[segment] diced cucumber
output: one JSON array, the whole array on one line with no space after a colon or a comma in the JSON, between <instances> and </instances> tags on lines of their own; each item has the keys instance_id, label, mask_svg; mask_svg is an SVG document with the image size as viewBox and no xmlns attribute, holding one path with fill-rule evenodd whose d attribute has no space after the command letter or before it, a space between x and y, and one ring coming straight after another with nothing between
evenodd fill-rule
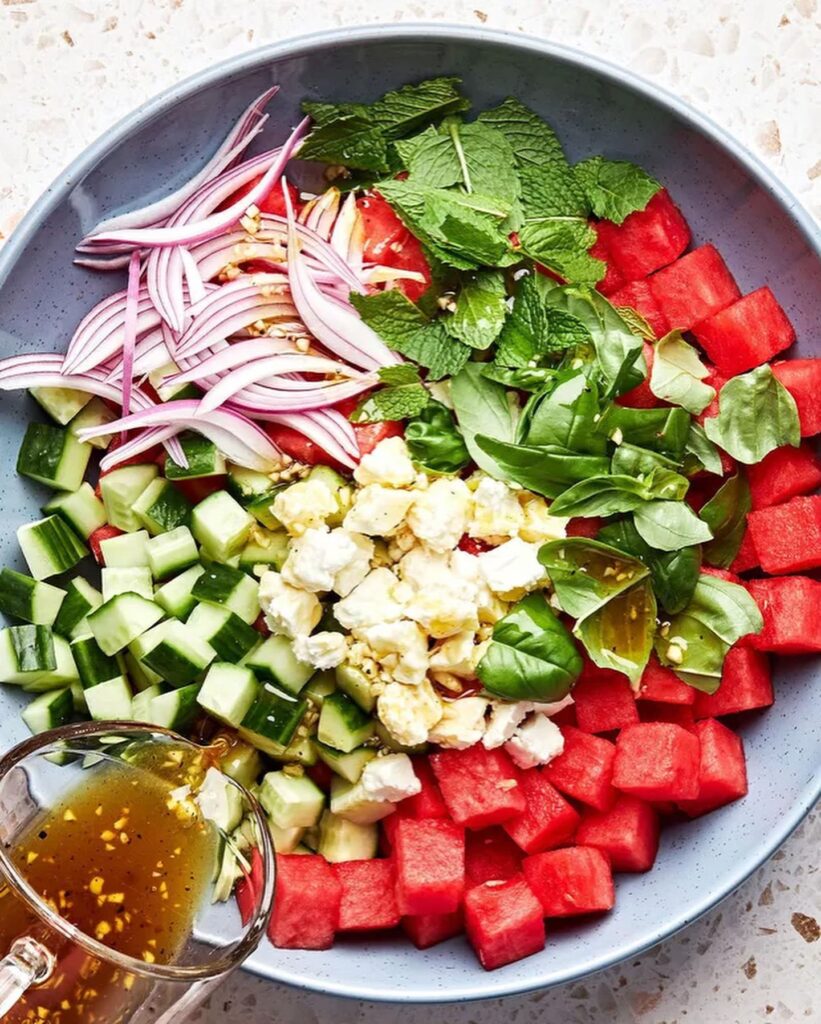
<instances>
[{"instance_id":1,"label":"diced cucumber","mask_svg":"<svg viewBox=\"0 0 821 1024\"><path fill-rule=\"evenodd\" d=\"M146 653L156 647L170 627L173 620L164 620L151 628L130 643L125 658L128 671L138 690L156 683L164 682L161 676L148 667L142 660Z\"/></svg>"},{"instance_id":2,"label":"diced cucumber","mask_svg":"<svg viewBox=\"0 0 821 1024\"><path fill-rule=\"evenodd\" d=\"M231 843L225 842L222 848L219 865L211 891L211 898L213 903L225 902L230 899L237 882L244 876L236 851Z\"/></svg>"},{"instance_id":3,"label":"diced cucumber","mask_svg":"<svg viewBox=\"0 0 821 1024\"><path fill-rule=\"evenodd\" d=\"M182 526L189 526L191 519L192 505L174 485L162 478L156 476L134 503L133 510L141 522L153 537Z\"/></svg>"},{"instance_id":4,"label":"diced cucumber","mask_svg":"<svg viewBox=\"0 0 821 1024\"><path fill-rule=\"evenodd\" d=\"M203 818L211 822L223 833L232 833L240 824L243 817L243 799L241 791L218 770L212 767L207 772L202 784L195 798Z\"/></svg>"},{"instance_id":5,"label":"diced cucumber","mask_svg":"<svg viewBox=\"0 0 821 1024\"><path fill-rule=\"evenodd\" d=\"M96 496L93 489L89 483L83 482L76 491L59 494L44 505L42 511L47 514L57 513L80 536L87 540L94 531L106 524L106 513L104 505Z\"/></svg>"},{"instance_id":6,"label":"diced cucumber","mask_svg":"<svg viewBox=\"0 0 821 1024\"><path fill-rule=\"evenodd\" d=\"M378 848L378 828L375 823L361 824L351 821L336 814L329 810L325 810L319 822L319 839L317 852L323 856L329 863L372 859L376 857Z\"/></svg>"},{"instance_id":7,"label":"diced cucumber","mask_svg":"<svg viewBox=\"0 0 821 1024\"><path fill-rule=\"evenodd\" d=\"M105 539L100 542L100 551L105 565L111 567L148 567L147 543L150 535L144 530L139 530L131 533L127 533Z\"/></svg>"},{"instance_id":8,"label":"diced cucumber","mask_svg":"<svg viewBox=\"0 0 821 1024\"><path fill-rule=\"evenodd\" d=\"M172 620L156 645L145 653L141 661L173 686L178 687L189 684L203 673L216 657L215 650L186 624Z\"/></svg>"},{"instance_id":9,"label":"diced cucumber","mask_svg":"<svg viewBox=\"0 0 821 1024\"><path fill-rule=\"evenodd\" d=\"M369 714L373 711L376 704L376 698L372 690L371 683L362 671L352 665L340 664L335 670L337 687L348 696L365 712Z\"/></svg>"},{"instance_id":10,"label":"diced cucumber","mask_svg":"<svg viewBox=\"0 0 821 1024\"><path fill-rule=\"evenodd\" d=\"M125 650L123 655L126 673L136 691L141 692L163 682L160 677L137 660L129 650ZM165 692L164 686L161 692Z\"/></svg>"},{"instance_id":11,"label":"diced cucumber","mask_svg":"<svg viewBox=\"0 0 821 1024\"><path fill-rule=\"evenodd\" d=\"M331 467L323 465L316 465L311 470L306 479L320 481L336 496L338 511L325 519L326 523L330 526L339 526L352 505L353 497L353 491L349 482Z\"/></svg>"},{"instance_id":12,"label":"diced cucumber","mask_svg":"<svg viewBox=\"0 0 821 1024\"><path fill-rule=\"evenodd\" d=\"M318 741L315 744L320 759L333 771L347 781L353 783L358 782L367 763L376 757L377 751L375 747L359 747L348 753L343 753Z\"/></svg>"},{"instance_id":13,"label":"diced cucumber","mask_svg":"<svg viewBox=\"0 0 821 1024\"><path fill-rule=\"evenodd\" d=\"M153 684L133 695L131 706L131 712L128 717L139 722L147 722L151 720L148 717L151 700L155 697L160 696L164 691L160 684Z\"/></svg>"},{"instance_id":14,"label":"diced cucumber","mask_svg":"<svg viewBox=\"0 0 821 1024\"><path fill-rule=\"evenodd\" d=\"M290 828L281 828L275 824L272 820L268 819L268 824L275 850L279 854L290 854L294 852L299 845L306 830L300 827Z\"/></svg>"},{"instance_id":15,"label":"diced cucumber","mask_svg":"<svg viewBox=\"0 0 821 1024\"><path fill-rule=\"evenodd\" d=\"M101 399L95 396L73 417L68 426L70 431L77 437L83 429L105 425L114 421L117 417L113 410L108 407ZM108 448L111 442L111 436L100 436L87 441L94 448L104 450Z\"/></svg>"},{"instance_id":16,"label":"diced cucumber","mask_svg":"<svg viewBox=\"0 0 821 1024\"><path fill-rule=\"evenodd\" d=\"M167 379L181 372L179 368L175 363L170 363L149 373L149 381L157 392L163 402L192 398L190 399L201 397L202 392L192 383L170 383Z\"/></svg>"},{"instance_id":17,"label":"diced cucumber","mask_svg":"<svg viewBox=\"0 0 821 1024\"><path fill-rule=\"evenodd\" d=\"M198 434L184 434L178 437L188 461L188 467L184 468L177 465L170 457L166 458L164 470L165 475L169 480L180 479L190 479L224 474L226 470L225 460L214 444Z\"/></svg>"},{"instance_id":18,"label":"diced cucumber","mask_svg":"<svg viewBox=\"0 0 821 1024\"><path fill-rule=\"evenodd\" d=\"M71 693L73 706L75 713L84 717L88 717L88 710L84 694L84 690L80 681L76 680L70 684L69 688Z\"/></svg>"},{"instance_id":19,"label":"diced cucumber","mask_svg":"<svg viewBox=\"0 0 821 1024\"><path fill-rule=\"evenodd\" d=\"M18 527L17 539L32 576L39 581L69 570L88 554L88 550L71 528L58 516L52 515L43 519Z\"/></svg>"},{"instance_id":20,"label":"diced cucumber","mask_svg":"<svg viewBox=\"0 0 821 1024\"><path fill-rule=\"evenodd\" d=\"M53 640L56 665L54 669L33 672L27 673L20 681L24 692L37 693L44 692L71 685L79 680L69 643L64 638L54 635Z\"/></svg>"},{"instance_id":21,"label":"diced cucumber","mask_svg":"<svg viewBox=\"0 0 821 1024\"><path fill-rule=\"evenodd\" d=\"M424 743L414 746L405 746L396 741L389 731L380 720L376 720L375 727L375 733L382 745L393 752L397 753L418 754L425 753L428 749L428 744Z\"/></svg>"},{"instance_id":22,"label":"diced cucumber","mask_svg":"<svg viewBox=\"0 0 821 1024\"><path fill-rule=\"evenodd\" d=\"M187 626L213 647L221 661L235 663L239 662L255 647L260 637L256 630L227 608L204 603L196 606L187 620Z\"/></svg>"},{"instance_id":23,"label":"diced cucumber","mask_svg":"<svg viewBox=\"0 0 821 1024\"><path fill-rule=\"evenodd\" d=\"M383 819L393 813L396 805L390 802L374 800L364 789L361 782L350 783L337 776L331 782L331 793L330 808L333 813L349 821L363 825L371 824Z\"/></svg>"},{"instance_id":24,"label":"diced cucumber","mask_svg":"<svg viewBox=\"0 0 821 1024\"><path fill-rule=\"evenodd\" d=\"M152 601L132 593L118 595L105 603L88 615L88 622L91 630L103 651L108 654L116 654L158 622L163 616L163 610Z\"/></svg>"},{"instance_id":25,"label":"diced cucumber","mask_svg":"<svg viewBox=\"0 0 821 1024\"><path fill-rule=\"evenodd\" d=\"M197 683L172 690L152 699L150 703L147 720L153 724L177 731L183 732L189 728L199 712L199 706L196 699L199 688Z\"/></svg>"},{"instance_id":26,"label":"diced cucumber","mask_svg":"<svg viewBox=\"0 0 821 1024\"><path fill-rule=\"evenodd\" d=\"M109 656L102 651L94 637L88 636L75 639L71 643L71 650L80 680L84 688L89 688L123 675L123 667L117 657Z\"/></svg>"},{"instance_id":27,"label":"diced cucumber","mask_svg":"<svg viewBox=\"0 0 821 1024\"><path fill-rule=\"evenodd\" d=\"M17 473L61 491L76 491L81 485L91 454L91 446L80 441L66 429L48 424L30 423L27 428L17 461Z\"/></svg>"},{"instance_id":28,"label":"diced cucumber","mask_svg":"<svg viewBox=\"0 0 821 1024\"><path fill-rule=\"evenodd\" d=\"M212 562L198 578L193 586L192 593L197 600L225 606L249 624L255 622L260 613L259 596L259 583L238 569Z\"/></svg>"},{"instance_id":29,"label":"diced cucumber","mask_svg":"<svg viewBox=\"0 0 821 1024\"><path fill-rule=\"evenodd\" d=\"M320 709L326 697L336 691L335 674L333 670L325 670L316 673L309 681L302 691L302 695L308 698L317 707Z\"/></svg>"},{"instance_id":30,"label":"diced cucumber","mask_svg":"<svg viewBox=\"0 0 821 1024\"><path fill-rule=\"evenodd\" d=\"M251 538L240 554L239 568L246 572L253 573L256 566L280 570L287 557L289 542L289 536L283 531L276 531L267 530L262 527L258 527L251 532Z\"/></svg>"},{"instance_id":31,"label":"diced cucumber","mask_svg":"<svg viewBox=\"0 0 821 1024\"><path fill-rule=\"evenodd\" d=\"M141 464L117 469L101 477L100 488L109 523L127 532L136 532L142 528L142 523L133 509L134 503L158 474L160 469L154 464Z\"/></svg>"},{"instance_id":32,"label":"diced cucumber","mask_svg":"<svg viewBox=\"0 0 821 1024\"><path fill-rule=\"evenodd\" d=\"M70 388L54 387L37 387L30 389L30 394L44 410L60 425L64 426L70 421L91 401L92 397L89 393Z\"/></svg>"},{"instance_id":33,"label":"diced cucumber","mask_svg":"<svg viewBox=\"0 0 821 1024\"><path fill-rule=\"evenodd\" d=\"M197 601L192 592L196 581L205 571L201 565L196 565L165 583L155 591L154 601L170 615L180 619L187 619L191 612L197 606Z\"/></svg>"},{"instance_id":34,"label":"diced cucumber","mask_svg":"<svg viewBox=\"0 0 821 1024\"><path fill-rule=\"evenodd\" d=\"M260 803L275 825L281 828L310 828L318 823L325 805L325 794L307 775L292 775L282 771L268 772L262 780L258 797Z\"/></svg>"},{"instance_id":35,"label":"diced cucumber","mask_svg":"<svg viewBox=\"0 0 821 1024\"><path fill-rule=\"evenodd\" d=\"M195 540L188 527L181 525L157 536L152 537L146 544L148 563L155 579L163 579L182 572L186 569L198 563L199 555Z\"/></svg>"},{"instance_id":36,"label":"diced cucumber","mask_svg":"<svg viewBox=\"0 0 821 1024\"><path fill-rule=\"evenodd\" d=\"M55 632L63 636L71 636L74 630L86 619L87 615L103 603L102 594L82 577L77 577L68 584L66 590L66 595L53 626Z\"/></svg>"},{"instance_id":37,"label":"diced cucumber","mask_svg":"<svg viewBox=\"0 0 821 1024\"><path fill-rule=\"evenodd\" d=\"M374 721L344 693L337 692L324 699L320 715L317 736L320 742L344 753L349 753L359 747L374 735Z\"/></svg>"},{"instance_id":38,"label":"diced cucumber","mask_svg":"<svg viewBox=\"0 0 821 1024\"><path fill-rule=\"evenodd\" d=\"M224 662L217 662L210 667L197 698L200 705L214 717L223 722L234 727L239 727L254 701L260 687L251 669Z\"/></svg>"},{"instance_id":39,"label":"diced cucumber","mask_svg":"<svg viewBox=\"0 0 821 1024\"><path fill-rule=\"evenodd\" d=\"M273 681L290 694L297 696L314 673L313 667L297 659L293 652L292 642L288 638L281 636L271 636L267 638L246 657L244 663L253 670L260 679Z\"/></svg>"},{"instance_id":40,"label":"diced cucumber","mask_svg":"<svg viewBox=\"0 0 821 1024\"><path fill-rule=\"evenodd\" d=\"M135 593L152 600L154 591L151 571L146 567L116 568L103 567L101 572L103 600L107 601L119 594L126 593Z\"/></svg>"},{"instance_id":41,"label":"diced cucumber","mask_svg":"<svg viewBox=\"0 0 821 1024\"><path fill-rule=\"evenodd\" d=\"M228 490L247 511L263 526L273 530L280 524L270 510L277 493L283 489L283 485L273 483L269 476L256 471L233 465L228 469Z\"/></svg>"},{"instance_id":42,"label":"diced cucumber","mask_svg":"<svg viewBox=\"0 0 821 1024\"><path fill-rule=\"evenodd\" d=\"M122 675L86 689L84 693L90 716L93 720L130 719L132 712L132 694L127 681Z\"/></svg>"},{"instance_id":43,"label":"diced cucumber","mask_svg":"<svg viewBox=\"0 0 821 1024\"><path fill-rule=\"evenodd\" d=\"M302 843L301 843L291 851L291 855L306 855L310 856L315 852L309 848Z\"/></svg>"},{"instance_id":44,"label":"diced cucumber","mask_svg":"<svg viewBox=\"0 0 821 1024\"><path fill-rule=\"evenodd\" d=\"M54 646L54 638L51 629L43 625L25 625L8 627L0 631L0 682L23 684L32 674L54 670L57 664Z\"/></svg>"},{"instance_id":45,"label":"diced cucumber","mask_svg":"<svg viewBox=\"0 0 821 1024\"><path fill-rule=\"evenodd\" d=\"M195 506L192 515L192 531L196 539L211 556L220 560L239 554L248 541L254 521L253 517L226 491L217 491Z\"/></svg>"},{"instance_id":46,"label":"diced cucumber","mask_svg":"<svg viewBox=\"0 0 821 1024\"><path fill-rule=\"evenodd\" d=\"M21 714L22 719L33 734L38 734L66 724L70 721L74 712L74 706L70 687L43 693L28 704Z\"/></svg>"},{"instance_id":47,"label":"diced cucumber","mask_svg":"<svg viewBox=\"0 0 821 1024\"><path fill-rule=\"evenodd\" d=\"M231 745L226 753L220 760L220 768L223 773L247 788L255 784L262 772L263 762L258 750L251 745L238 740L232 740Z\"/></svg>"},{"instance_id":48,"label":"diced cucumber","mask_svg":"<svg viewBox=\"0 0 821 1024\"><path fill-rule=\"evenodd\" d=\"M66 595L64 590L10 569L3 569L0 573L0 612L37 625L50 626L54 624Z\"/></svg>"},{"instance_id":49,"label":"diced cucumber","mask_svg":"<svg viewBox=\"0 0 821 1024\"><path fill-rule=\"evenodd\" d=\"M306 701L296 699L277 690L267 682L260 687L254 702L242 720L241 727L245 738L254 745L266 752L271 749L287 747L291 741L307 710L308 706Z\"/></svg>"}]
</instances>

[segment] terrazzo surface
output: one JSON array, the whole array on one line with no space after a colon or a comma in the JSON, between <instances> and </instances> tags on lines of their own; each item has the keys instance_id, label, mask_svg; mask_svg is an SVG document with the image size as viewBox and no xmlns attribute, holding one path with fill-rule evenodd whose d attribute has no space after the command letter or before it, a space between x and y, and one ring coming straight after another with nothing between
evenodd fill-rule
<instances>
[{"instance_id":1,"label":"terrazzo surface","mask_svg":"<svg viewBox=\"0 0 821 1024\"><path fill-rule=\"evenodd\" d=\"M0 241L9 234L30 203L85 145L143 100L192 72L258 45L316 29L377 22L451 21L524 31L599 54L673 90L725 126L769 164L816 216L821 216L818 55L821 50L821 14L817 0L568 0L561 4L532 0L513 3L467 0L413 2L330 0L310 6L281 0L0 0ZM775 856L714 912L637 959L574 984L500 1001L442 1007L377 1005L304 994L239 973L223 984L193 1019L201 1024L331 1024L509 1024L753 1024L758 1021L821 1020L820 930L821 874L818 869L821 817L816 810Z\"/></svg>"}]
</instances>

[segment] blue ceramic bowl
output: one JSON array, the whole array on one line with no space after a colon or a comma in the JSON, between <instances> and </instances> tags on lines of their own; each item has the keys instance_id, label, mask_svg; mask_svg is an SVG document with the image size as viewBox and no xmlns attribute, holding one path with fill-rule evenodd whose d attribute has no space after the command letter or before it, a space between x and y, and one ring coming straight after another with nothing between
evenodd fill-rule
<instances>
[{"instance_id":1,"label":"blue ceramic bowl","mask_svg":"<svg viewBox=\"0 0 821 1024\"><path fill-rule=\"evenodd\" d=\"M696 243L715 242L744 291L769 283L799 332L798 354L809 355L821 334L816 302L821 289L818 229L792 196L757 160L715 125L658 88L600 60L537 39L479 29L427 25L341 30L281 43L235 58L184 82L136 111L96 142L65 171L37 203L0 253L0 355L36 348L61 352L84 311L112 289L113 279L71 267L73 244L103 217L156 198L182 183L204 161L249 99L274 82L283 86L271 109L268 137L282 138L304 98L368 99L408 81L440 74L459 74L477 109L514 94L553 123L573 159L596 153L637 161L667 185L692 226ZM247 964L257 974L314 990L364 998L442 1001L498 996L565 982L633 956L693 921L734 889L782 843L817 799L821 777L821 719L812 713L812 692L819 664L791 658L776 665L777 703L768 713L748 716L738 723L748 753L750 796L699 821L666 829L656 867L646 875L620 875L616 911L598 920L551 928L544 953L487 975L462 939L421 954L399 937L341 942L327 954L276 950L266 944ZM7 474L0 496L5 564L20 563L13 529L36 514L43 494L13 474L16 450L34 405L23 396L3 397L0 460ZM11 688L0 688L0 750L23 737L18 697Z\"/></svg>"}]
</instances>

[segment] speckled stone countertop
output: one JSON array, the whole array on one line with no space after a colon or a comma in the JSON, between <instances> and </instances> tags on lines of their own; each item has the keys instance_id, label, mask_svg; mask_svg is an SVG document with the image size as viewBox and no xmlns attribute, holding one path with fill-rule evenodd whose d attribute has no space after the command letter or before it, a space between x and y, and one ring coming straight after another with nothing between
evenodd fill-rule
<instances>
[{"instance_id":1,"label":"speckled stone countertop","mask_svg":"<svg viewBox=\"0 0 821 1024\"><path fill-rule=\"evenodd\" d=\"M600 54L672 89L725 126L765 160L817 216L821 216L821 154L818 150L818 54L821 43L819 0L566 0L561 4L535 0L331 0L309 5L289 0L0 0L0 241L9 234L32 200L87 143L143 100L185 76L223 58L276 39L343 24L430 20L478 23L539 35ZM459 1024L747 1024L821 1019L819 952L821 816L816 812L770 861L716 911L638 959L574 984L527 996L444 1008L376 1005L305 995L239 973L225 983L194 1019L202 1024L331 1024L427 1024L430 1020Z\"/></svg>"}]
</instances>

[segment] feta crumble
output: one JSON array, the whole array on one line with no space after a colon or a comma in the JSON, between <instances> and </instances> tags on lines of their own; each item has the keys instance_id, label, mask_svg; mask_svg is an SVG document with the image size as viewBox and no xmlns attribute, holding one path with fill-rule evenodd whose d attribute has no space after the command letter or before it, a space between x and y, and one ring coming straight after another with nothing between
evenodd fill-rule
<instances>
[{"instance_id":1,"label":"feta crumble","mask_svg":"<svg viewBox=\"0 0 821 1024\"><path fill-rule=\"evenodd\" d=\"M407 754L395 753L375 758L366 765L360 780L362 788L367 796L375 800L396 803L421 792L422 786L413 769L412 763Z\"/></svg>"}]
</instances>

